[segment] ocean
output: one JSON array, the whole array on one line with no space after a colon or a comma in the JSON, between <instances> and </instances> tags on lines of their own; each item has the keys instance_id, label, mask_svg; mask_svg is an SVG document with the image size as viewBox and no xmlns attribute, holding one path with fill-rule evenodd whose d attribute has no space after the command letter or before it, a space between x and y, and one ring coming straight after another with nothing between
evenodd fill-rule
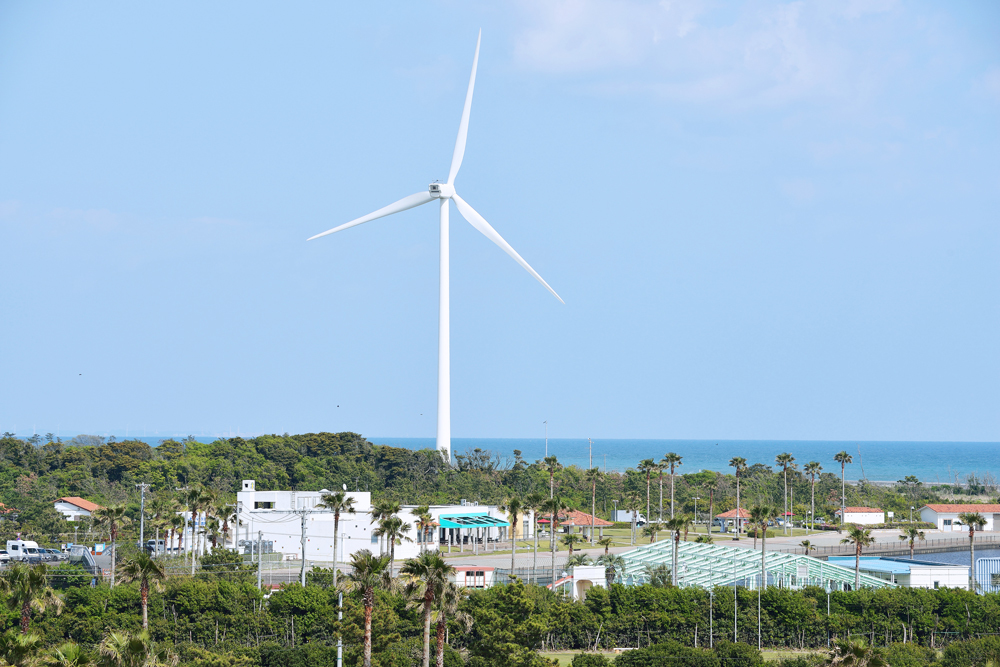
<instances>
[{"instance_id":1,"label":"ocean","mask_svg":"<svg viewBox=\"0 0 1000 667\"><path fill-rule=\"evenodd\" d=\"M854 461L846 467L847 480L896 481L913 474L926 484L952 484L965 481L967 475L1000 477L1000 442L905 442L883 441L683 440L625 439L594 440L592 444L586 439L548 439L548 454L557 456L562 465L596 466L609 471L635 468L641 460L651 458L658 461L668 452L674 452L683 457L680 473L708 470L732 473L728 463L732 457L741 456L750 464L759 463L775 466L775 456L785 452L791 453L799 467L810 461L819 461L826 472L840 472L840 465L833 458L839 451L848 451ZM523 458L531 463L546 456L545 439L452 438L452 454L461 454L470 449L478 448L495 452L502 457L513 457L513 450L520 450ZM434 448L434 438L369 437L370 442L414 449Z\"/></svg>"}]
</instances>

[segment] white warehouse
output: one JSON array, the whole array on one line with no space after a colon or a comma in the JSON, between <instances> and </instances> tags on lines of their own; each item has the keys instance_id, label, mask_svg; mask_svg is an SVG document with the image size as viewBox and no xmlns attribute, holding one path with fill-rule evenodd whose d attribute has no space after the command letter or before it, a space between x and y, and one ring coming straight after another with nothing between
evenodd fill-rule
<instances>
[{"instance_id":1,"label":"white warehouse","mask_svg":"<svg viewBox=\"0 0 1000 667\"><path fill-rule=\"evenodd\" d=\"M246 544L259 536L266 542L270 542L274 552L283 554L284 558L298 560L302 554L303 528L305 532L305 559L329 562L335 561L333 551L334 517L332 512L317 507L328 490L312 491L257 491L254 480L244 480L237 497L238 531L237 544ZM497 507L468 504L429 506L429 512L438 527L427 537L432 548L463 550L480 550L491 544L509 539L509 520ZM354 499L355 514L341 514L339 526L342 546L337 545L341 562L349 561L352 554L361 549L368 549L376 553L389 550L374 533L379 525L372 523L371 492L347 492L347 496ZM412 512L416 505L405 505L397 516L410 525L409 540L395 546L396 561L416 556L420 552L421 540L416 524L417 518ZM533 516L519 517L518 538L529 537Z\"/></svg>"}]
</instances>

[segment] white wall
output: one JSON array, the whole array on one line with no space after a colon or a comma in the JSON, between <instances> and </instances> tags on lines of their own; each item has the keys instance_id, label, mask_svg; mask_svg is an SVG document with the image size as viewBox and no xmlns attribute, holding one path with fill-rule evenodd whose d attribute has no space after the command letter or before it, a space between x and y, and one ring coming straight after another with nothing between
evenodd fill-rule
<instances>
[{"instance_id":1,"label":"white wall","mask_svg":"<svg viewBox=\"0 0 1000 667\"><path fill-rule=\"evenodd\" d=\"M870 525L875 525L885 523L885 513L879 512L857 513L847 512L845 518L845 523L849 524ZM839 518L839 510L837 515Z\"/></svg>"},{"instance_id":2,"label":"white wall","mask_svg":"<svg viewBox=\"0 0 1000 667\"><path fill-rule=\"evenodd\" d=\"M969 568L960 566L926 566L912 565L908 583L909 587L934 588L934 582L938 582L938 588L954 588L969 589Z\"/></svg>"},{"instance_id":3,"label":"white wall","mask_svg":"<svg viewBox=\"0 0 1000 667\"><path fill-rule=\"evenodd\" d=\"M957 526L959 513L939 513L930 508L925 507L920 510L921 521L935 524L939 530L961 532L967 533L968 529L966 526ZM994 524L994 514L990 512L981 513L987 522L984 531L992 531L995 529ZM946 526L946 521L950 522Z\"/></svg>"},{"instance_id":4,"label":"white wall","mask_svg":"<svg viewBox=\"0 0 1000 667\"><path fill-rule=\"evenodd\" d=\"M81 519L89 518L91 514L89 511L67 502L63 501L56 501L54 504L54 509L65 517L69 521L77 521Z\"/></svg>"}]
</instances>

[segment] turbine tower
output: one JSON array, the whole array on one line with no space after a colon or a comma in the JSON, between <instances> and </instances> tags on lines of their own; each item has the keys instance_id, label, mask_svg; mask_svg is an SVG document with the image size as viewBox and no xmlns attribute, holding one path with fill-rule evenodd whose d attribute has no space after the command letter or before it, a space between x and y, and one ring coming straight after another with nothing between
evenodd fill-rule
<instances>
[{"instance_id":1,"label":"turbine tower","mask_svg":"<svg viewBox=\"0 0 1000 667\"><path fill-rule=\"evenodd\" d=\"M439 200L440 247L438 382L437 431L436 448L450 461L451 449L450 382L450 300L449 249L449 201L453 200L460 213L470 224L502 249L563 303L561 298L521 256L509 245L485 219L457 194L454 184L464 157L481 39L480 30L468 88L447 182L430 184L427 190L413 194L366 215L309 238L309 241L383 217L417 207L435 200Z\"/></svg>"}]
</instances>

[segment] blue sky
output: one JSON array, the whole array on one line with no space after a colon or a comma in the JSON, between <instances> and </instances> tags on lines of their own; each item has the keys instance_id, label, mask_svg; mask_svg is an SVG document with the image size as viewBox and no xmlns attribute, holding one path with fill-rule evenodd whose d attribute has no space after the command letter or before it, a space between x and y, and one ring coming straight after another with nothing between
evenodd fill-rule
<instances>
[{"instance_id":1,"label":"blue sky","mask_svg":"<svg viewBox=\"0 0 1000 667\"><path fill-rule=\"evenodd\" d=\"M992 2L580 2L545 3L2 3L0 33L0 430L105 433L198 433L348 430L383 436L432 436L436 427L437 224L429 205L306 244L308 237L446 178L478 29L483 29L482 54L460 191L566 300L562 305L503 253L452 212L453 430L458 437L538 437L547 418L551 437L1000 440L1000 6Z\"/></svg>"}]
</instances>

